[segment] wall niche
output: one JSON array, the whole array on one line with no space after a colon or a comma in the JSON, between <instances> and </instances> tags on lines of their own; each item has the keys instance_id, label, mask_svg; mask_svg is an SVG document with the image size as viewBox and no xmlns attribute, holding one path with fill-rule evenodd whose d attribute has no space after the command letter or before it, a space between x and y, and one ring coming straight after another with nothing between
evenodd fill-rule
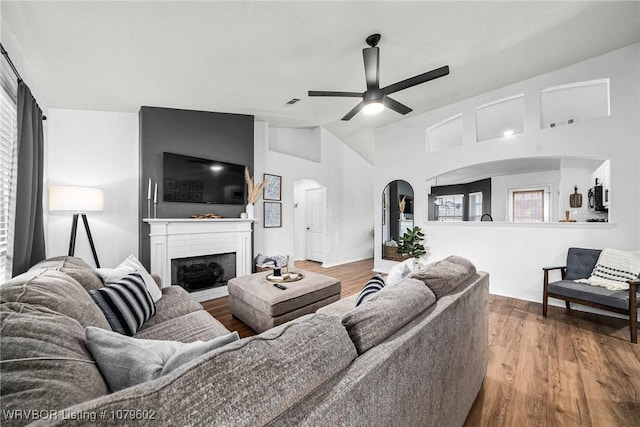
<instances>
[{"instance_id":1,"label":"wall niche","mask_svg":"<svg viewBox=\"0 0 640 427\"><path fill-rule=\"evenodd\" d=\"M541 93L541 106L540 116L542 129L556 127L582 121L610 116L610 103L609 78L580 82L546 88Z\"/></svg>"}]
</instances>

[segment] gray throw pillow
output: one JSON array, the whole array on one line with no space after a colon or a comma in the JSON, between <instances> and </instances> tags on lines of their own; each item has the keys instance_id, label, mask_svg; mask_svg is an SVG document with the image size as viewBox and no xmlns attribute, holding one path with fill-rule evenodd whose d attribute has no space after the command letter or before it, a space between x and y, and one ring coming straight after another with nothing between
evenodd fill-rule
<instances>
[{"instance_id":1,"label":"gray throw pillow","mask_svg":"<svg viewBox=\"0 0 640 427\"><path fill-rule=\"evenodd\" d=\"M86 344L111 390L116 391L158 378L197 358L202 355L239 339L238 332L233 332L208 341L198 341L190 343L131 338L118 333L88 326L85 330L86 336Z\"/></svg>"}]
</instances>

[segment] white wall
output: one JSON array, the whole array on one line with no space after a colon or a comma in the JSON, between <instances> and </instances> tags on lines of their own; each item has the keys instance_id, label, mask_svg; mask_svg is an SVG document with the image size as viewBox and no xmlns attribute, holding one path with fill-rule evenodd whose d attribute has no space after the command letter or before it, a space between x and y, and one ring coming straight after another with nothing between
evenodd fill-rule
<instances>
[{"instance_id":1,"label":"white wall","mask_svg":"<svg viewBox=\"0 0 640 427\"><path fill-rule=\"evenodd\" d=\"M373 167L325 129L317 128L301 132L297 129L270 129L267 123L255 122L255 175L260 182L264 172L283 176L282 200L283 208L282 228L264 229L262 222L262 199L256 204L255 253L288 254L293 258L300 257L300 249L305 244L294 226L301 222L294 217L294 183L299 180L310 179L327 188L327 221L325 253L325 265L333 265L373 256L371 230L373 226L372 195ZM105 189L105 211L101 213L88 213L89 221L101 266L114 266L131 253L138 255L138 237L137 209L139 162L138 143L138 114L56 109L51 109L47 164L47 185L71 185L100 187ZM71 213L47 212L47 256L67 254L71 222ZM321 162L316 162L269 150L269 135L305 145L305 138L313 139L312 143L321 145ZM84 229L80 223L75 254L93 265L93 260ZM45 193L45 213L48 201Z\"/></svg>"},{"instance_id":2,"label":"white wall","mask_svg":"<svg viewBox=\"0 0 640 427\"><path fill-rule=\"evenodd\" d=\"M66 255L68 250L72 213L62 212L48 212L48 185L68 185L104 188L105 207L103 213L93 212L87 214L100 264L104 267L114 267L131 253L138 255L138 232L137 211L139 166L138 137L138 117L136 113L122 113L57 109L51 108L49 112L49 129L46 184L44 199L47 226L47 256ZM76 243L75 255L94 265L93 259L84 228L80 222Z\"/></svg>"},{"instance_id":3,"label":"white wall","mask_svg":"<svg viewBox=\"0 0 640 427\"><path fill-rule=\"evenodd\" d=\"M381 194L386 184L395 179L403 179L413 184L415 195L415 223L423 227L431 255L427 258L432 261L454 254L468 257L481 269L491 273L491 293L541 302L542 289L542 266L561 265L565 262L567 247L574 246L597 248L612 247L637 250L640 246L640 130L638 122L640 115L640 45L636 44L613 52L465 100L379 129L376 133L376 150L374 194ZM427 180L435 176L470 165L507 159L537 157L573 157L611 159L611 205L608 224L547 224L523 225L492 223L445 224L428 222L426 204ZM546 87L610 77L611 91L611 116L551 129L540 129L540 92ZM519 93L525 94L525 133L509 137L475 143L475 109L480 105ZM463 114L463 146L431 153L425 151L425 131L431 126L459 113ZM377 270L386 271L395 263L381 259L379 238L375 245L375 265ZM374 212L380 212L380 197L374 197ZM375 215L376 230L380 230L380 215ZM586 188L582 188L582 193L586 200Z\"/></svg>"},{"instance_id":4,"label":"white wall","mask_svg":"<svg viewBox=\"0 0 640 427\"><path fill-rule=\"evenodd\" d=\"M48 102L44 92L38 83L37 75L34 77L30 70L29 64L24 59L19 45L10 26L0 12L0 37L3 46L8 53L11 60L21 77L28 86L45 116L48 114ZM46 138L46 120L44 124L45 140ZM3 57L1 60L6 61Z\"/></svg>"},{"instance_id":5,"label":"white wall","mask_svg":"<svg viewBox=\"0 0 640 427\"><path fill-rule=\"evenodd\" d=\"M306 179L315 181L326 188L327 196L327 206L324 265L328 266L372 257L372 239L370 231L374 222L372 210L373 200L372 192L373 166L324 128L315 128L310 132L301 133L296 129L279 128L271 131L267 122L255 122L255 159L254 170L259 182L264 172L282 176L282 227L265 229L260 219L255 225L254 252L272 255L279 254L297 256L295 239L294 182ZM282 138L290 140L294 134L297 142L302 146L306 143L314 145L320 140L321 150L320 163L269 150L269 138ZM262 200L256 204L256 218L262 218Z\"/></svg>"}]
</instances>

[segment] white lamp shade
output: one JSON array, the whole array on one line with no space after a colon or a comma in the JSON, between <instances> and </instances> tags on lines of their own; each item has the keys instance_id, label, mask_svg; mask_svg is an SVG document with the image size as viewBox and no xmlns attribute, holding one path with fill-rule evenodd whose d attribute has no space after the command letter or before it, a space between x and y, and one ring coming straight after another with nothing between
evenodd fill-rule
<instances>
[{"instance_id":1,"label":"white lamp shade","mask_svg":"<svg viewBox=\"0 0 640 427\"><path fill-rule=\"evenodd\" d=\"M65 186L49 186L49 211L71 211L75 212L104 211L104 191L100 188Z\"/></svg>"}]
</instances>

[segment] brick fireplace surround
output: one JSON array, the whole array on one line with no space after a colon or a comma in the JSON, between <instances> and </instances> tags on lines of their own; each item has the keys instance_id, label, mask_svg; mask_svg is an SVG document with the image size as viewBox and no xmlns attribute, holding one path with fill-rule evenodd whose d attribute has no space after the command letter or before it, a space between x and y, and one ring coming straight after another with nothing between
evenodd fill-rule
<instances>
[{"instance_id":1,"label":"brick fireplace surround","mask_svg":"<svg viewBox=\"0 0 640 427\"><path fill-rule=\"evenodd\" d=\"M151 272L158 274L161 278L163 286L171 286L171 260L181 258L229 253L236 252L236 276L240 277L252 273L252 228L253 220L235 218L213 219L197 219L179 218L173 219L161 218L143 220L150 225L150 250ZM203 301L228 295L226 285L194 292L190 294L199 301Z\"/></svg>"}]
</instances>

